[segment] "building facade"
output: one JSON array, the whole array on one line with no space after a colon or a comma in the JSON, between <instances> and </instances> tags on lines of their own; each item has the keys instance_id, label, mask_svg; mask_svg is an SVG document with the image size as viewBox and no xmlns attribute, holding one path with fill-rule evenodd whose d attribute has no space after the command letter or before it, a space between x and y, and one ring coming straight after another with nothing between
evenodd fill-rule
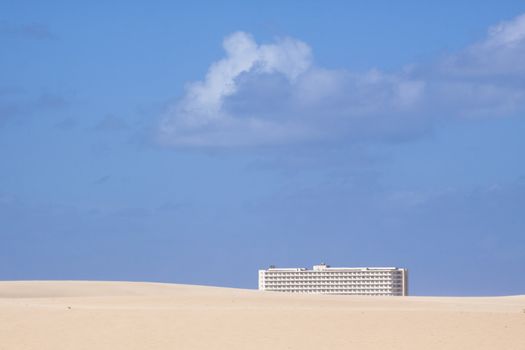
<instances>
[{"instance_id":1,"label":"building facade","mask_svg":"<svg viewBox=\"0 0 525 350\"><path fill-rule=\"evenodd\" d=\"M304 268L279 268L271 267L265 270L259 270L259 290L299 293L333 294L356 295L393 296L408 296L408 273L406 269L393 267L361 267L357 268L337 267L331 267L324 264L314 266L311 270Z\"/></svg>"}]
</instances>

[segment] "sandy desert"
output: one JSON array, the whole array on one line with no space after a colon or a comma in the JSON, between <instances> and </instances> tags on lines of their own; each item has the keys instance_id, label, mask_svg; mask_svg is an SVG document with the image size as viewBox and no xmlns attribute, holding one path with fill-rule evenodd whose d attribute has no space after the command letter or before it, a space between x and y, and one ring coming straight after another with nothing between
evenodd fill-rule
<instances>
[{"instance_id":1,"label":"sandy desert","mask_svg":"<svg viewBox=\"0 0 525 350\"><path fill-rule=\"evenodd\" d=\"M15 282L0 282L0 350L16 350L145 349L153 350L168 349L394 349L462 349L506 349L525 350L525 296L493 297L384 297L338 296L285 294L238 289L154 283L56 281L34 282L19 281Z\"/></svg>"}]
</instances>

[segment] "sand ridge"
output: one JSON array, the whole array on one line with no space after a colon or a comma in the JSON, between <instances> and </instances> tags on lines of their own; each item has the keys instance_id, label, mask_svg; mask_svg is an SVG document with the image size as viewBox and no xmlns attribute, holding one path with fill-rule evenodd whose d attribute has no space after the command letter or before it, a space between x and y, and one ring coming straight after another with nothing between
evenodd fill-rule
<instances>
[{"instance_id":1,"label":"sand ridge","mask_svg":"<svg viewBox=\"0 0 525 350\"><path fill-rule=\"evenodd\" d=\"M469 298L421 297L363 297L289 294L225 288L155 283L76 281L17 281L13 282L0 282L0 350L37 349L153 349L382 349L525 349L525 296Z\"/></svg>"}]
</instances>

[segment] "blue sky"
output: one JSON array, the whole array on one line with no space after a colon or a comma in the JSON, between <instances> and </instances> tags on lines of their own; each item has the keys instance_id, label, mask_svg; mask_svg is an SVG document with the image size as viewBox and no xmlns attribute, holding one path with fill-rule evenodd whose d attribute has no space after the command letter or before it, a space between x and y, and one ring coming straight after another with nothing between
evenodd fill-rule
<instances>
[{"instance_id":1,"label":"blue sky","mask_svg":"<svg viewBox=\"0 0 525 350\"><path fill-rule=\"evenodd\" d=\"M520 278L525 259L525 4L520 1L457 1L346 1L184 2L128 2L4 1L0 2L0 269L0 279L68 279L156 281L256 288L257 269L269 266L309 266L323 261L335 266L398 266L410 269L410 293L418 295L497 295L525 293L525 280Z\"/></svg>"}]
</instances>

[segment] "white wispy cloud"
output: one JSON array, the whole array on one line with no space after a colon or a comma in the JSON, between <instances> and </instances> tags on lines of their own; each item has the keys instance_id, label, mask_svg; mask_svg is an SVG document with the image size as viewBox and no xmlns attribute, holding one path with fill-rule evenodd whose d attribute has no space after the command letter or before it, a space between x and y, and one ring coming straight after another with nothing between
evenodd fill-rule
<instances>
[{"instance_id":1,"label":"white wispy cloud","mask_svg":"<svg viewBox=\"0 0 525 350\"><path fill-rule=\"evenodd\" d=\"M525 13L509 21L503 22L490 28L486 37L483 41L474 44L457 54L449 56L444 62L443 68L452 74L460 76L488 77L496 75L521 74L525 74Z\"/></svg>"},{"instance_id":2,"label":"white wispy cloud","mask_svg":"<svg viewBox=\"0 0 525 350\"><path fill-rule=\"evenodd\" d=\"M184 96L168 108L162 117L158 133L160 142L164 145L198 147L224 147L270 145L312 141L377 138L382 140L420 133L437 117L503 116L525 109L525 14L512 20L490 28L485 39L460 51L437 60L431 64L413 64L398 72L388 73L376 69L360 72L328 69L315 65L311 48L304 42L291 38L281 38L270 44L258 44L250 34L242 32L233 33L224 40L225 58L211 64L204 79L188 85Z\"/></svg>"},{"instance_id":3,"label":"white wispy cloud","mask_svg":"<svg viewBox=\"0 0 525 350\"><path fill-rule=\"evenodd\" d=\"M432 75L426 79L433 84L432 95L436 104L440 105L442 109L458 116L474 117L478 116L493 117L503 116L525 110L525 13L509 21L503 22L490 28L485 39L468 47L457 53L449 55L432 67Z\"/></svg>"}]
</instances>

